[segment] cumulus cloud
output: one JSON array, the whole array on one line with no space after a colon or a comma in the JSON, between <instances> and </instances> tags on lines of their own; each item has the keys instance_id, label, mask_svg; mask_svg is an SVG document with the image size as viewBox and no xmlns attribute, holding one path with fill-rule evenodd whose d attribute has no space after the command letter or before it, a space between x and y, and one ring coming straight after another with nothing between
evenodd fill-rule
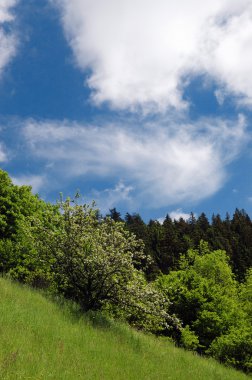
<instances>
[{"instance_id":1,"label":"cumulus cloud","mask_svg":"<svg viewBox=\"0 0 252 380\"><path fill-rule=\"evenodd\" d=\"M96 178L105 179L114 183L121 183L117 188L103 191L103 200L106 195L108 200L123 194L126 201L128 197L149 208L165 206L184 201L196 202L213 194L222 187L227 175L226 170L227 165L236 157L245 141L246 120L241 115L238 120L202 119L194 124L164 120L140 124L137 129L134 124L125 125L120 122L112 124L100 125L83 125L71 122L43 121L28 120L24 123L23 132L29 148L33 155L42 160L55 171L54 175L60 178L64 172L64 180L71 178L80 178L85 179Z\"/></svg>"},{"instance_id":2,"label":"cumulus cloud","mask_svg":"<svg viewBox=\"0 0 252 380\"><path fill-rule=\"evenodd\" d=\"M178 219L183 218L184 220L188 220L189 219L191 215L188 213L183 212L181 208L180 208L178 209L177 209L169 213L170 218L174 220L180 220Z\"/></svg>"},{"instance_id":3,"label":"cumulus cloud","mask_svg":"<svg viewBox=\"0 0 252 380\"><path fill-rule=\"evenodd\" d=\"M11 12L11 8L17 4L18 0L1 0L0 7L0 78L4 68L10 60L14 55L16 50L17 44L17 39L14 32L7 32L4 27L5 24L13 21L14 17Z\"/></svg>"},{"instance_id":4,"label":"cumulus cloud","mask_svg":"<svg viewBox=\"0 0 252 380\"><path fill-rule=\"evenodd\" d=\"M202 55L200 59L202 61L203 69L219 81L222 96L232 93L239 97L239 102L248 105L252 105L252 78L250 74L252 65L252 2L245 0L233 3L233 9L231 1L231 8L227 14L223 12L216 16L211 20L203 33L204 37L201 42L201 50Z\"/></svg>"},{"instance_id":5,"label":"cumulus cloud","mask_svg":"<svg viewBox=\"0 0 252 380\"><path fill-rule=\"evenodd\" d=\"M231 93L238 96L242 103L252 104L252 78L251 74L252 60L252 0L213 0L206 2L199 0L178 0L174 2L163 0L59 0L51 0L61 10L62 22L66 36L73 50L77 65L83 70L88 70L90 74L86 83L92 90L92 99L97 105L107 101L113 108L149 111L163 111L170 107L182 109L187 106L183 98L183 91L193 75L207 75L215 80L219 87L218 96L222 103L224 94Z\"/></svg>"},{"instance_id":6,"label":"cumulus cloud","mask_svg":"<svg viewBox=\"0 0 252 380\"><path fill-rule=\"evenodd\" d=\"M173 220L179 221L180 218L184 219L186 222L191 216L191 214L183 212L182 208L179 208L170 212L169 213L170 218ZM164 220L165 222L165 217L160 217L162 218L158 218L157 221L162 224L163 224ZM194 216L196 217L195 213Z\"/></svg>"}]
</instances>

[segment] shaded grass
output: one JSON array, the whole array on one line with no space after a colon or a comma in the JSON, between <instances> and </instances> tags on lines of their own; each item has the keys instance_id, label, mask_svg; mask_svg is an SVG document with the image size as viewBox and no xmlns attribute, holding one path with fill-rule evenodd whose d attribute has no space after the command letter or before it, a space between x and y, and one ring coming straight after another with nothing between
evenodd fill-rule
<instances>
[{"instance_id":1,"label":"shaded grass","mask_svg":"<svg viewBox=\"0 0 252 380\"><path fill-rule=\"evenodd\" d=\"M169 380L241 380L249 379L246 375L223 366L211 359L204 359L176 347L165 339L159 339L139 333L124 325L107 321L99 315L80 316L72 304L60 305L47 299L43 295L32 290L10 282L4 279L0 279L0 379L46 379L73 380L78 379L117 380L142 380Z\"/></svg>"}]
</instances>

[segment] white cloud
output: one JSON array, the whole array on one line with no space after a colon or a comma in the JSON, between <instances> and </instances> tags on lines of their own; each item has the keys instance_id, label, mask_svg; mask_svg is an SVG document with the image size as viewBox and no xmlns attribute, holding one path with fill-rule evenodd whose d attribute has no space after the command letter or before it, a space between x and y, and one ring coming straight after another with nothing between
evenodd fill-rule
<instances>
[{"instance_id":1,"label":"white cloud","mask_svg":"<svg viewBox=\"0 0 252 380\"><path fill-rule=\"evenodd\" d=\"M99 191L96 190L92 191L92 199L95 199L95 201L97 205L102 213L108 212L108 210L123 204L127 203L128 207L132 201L131 194L131 192L135 189L131 186L127 186L121 181L120 181L112 188L106 188L105 190Z\"/></svg>"},{"instance_id":2,"label":"white cloud","mask_svg":"<svg viewBox=\"0 0 252 380\"><path fill-rule=\"evenodd\" d=\"M24 185L31 186L32 186L32 189L33 193L37 193L40 190L44 188L47 182L47 178L46 180L45 176L39 175L21 175L23 176L13 177L14 176L11 177L14 184L20 186Z\"/></svg>"},{"instance_id":3,"label":"white cloud","mask_svg":"<svg viewBox=\"0 0 252 380\"><path fill-rule=\"evenodd\" d=\"M178 219L183 218L184 220L188 220L189 219L191 215L188 213L184 213L180 207L179 209L177 209L169 213L170 218L174 220L180 220Z\"/></svg>"},{"instance_id":4,"label":"white cloud","mask_svg":"<svg viewBox=\"0 0 252 380\"><path fill-rule=\"evenodd\" d=\"M4 24L13 21L14 17L11 12L11 8L19 1L17 0L1 0L0 7L0 78L4 68L10 60L14 55L16 51L17 43L17 39L14 32L6 32L4 28Z\"/></svg>"},{"instance_id":5,"label":"white cloud","mask_svg":"<svg viewBox=\"0 0 252 380\"><path fill-rule=\"evenodd\" d=\"M4 145L0 142L0 162L6 162L8 159L7 153Z\"/></svg>"},{"instance_id":6,"label":"white cloud","mask_svg":"<svg viewBox=\"0 0 252 380\"><path fill-rule=\"evenodd\" d=\"M18 0L1 0L0 7L0 21L1 23L6 22L8 22L13 20L13 16L10 11L10 8L16 5L17 1Z\"/></svg>"},{"instance_id":7,"label":"white cloud","mask_svg":"<svg viewBox=\"0 0 252 380\"><path fill-rule=\"evenodd\" d=\"M163 111L171 106L180 109L186 106L183 100L183 89L188 84L191 75L206 74L218 81L222 94L231 93L239 96L243 103L252 104L252 4L251 0L213 0L209 1L195 0L179 0L175 1L159 0L55 0L50 1L61 9L62 21L66 36L73 50L77 65L83 70L90 69L90 75L87 81L88 86L93 90L92 97L95 103L109 102L112 107L116 108L136 110L140 107L145 111ZM223 99L218 91L219 99Z\"/></svg>"},{"instance_id":8,"label":"white cloud","mask_svg":"<svg viewBox=\"0 0 252 380\"><path fill-rule=\"evenodd\" d=\"M183 212L184 211L180 208L177 209L173 211L169 212L169 217L173 220L179 221L180 218L184 219L186 222L191 216L191 214ZM162 224L165 220L165 217L160 217L162 218L158 218L157 221ZM196 216L198 215L194 214L195 217L198 217Z\"/></svg>"},{"instance_id":9,"label":"white cloud","mask_svg":"<svg viewBox=\"0 0 252 380\"><path fill-rule=\"evenodd\" d=\"M226 179L226 167L238 154L246 136L245 132L246 122L241 115L238 121L202 119L193 125L184 123L177 123L163 119L152 123L144 123L136 128L134 124L126 125L119 123L96 126L92 125L83 125L66 121L64 122L27 120L24 124L24 134L30 150L34 156L43 160L46 166L50 162L51 171L56 179L62 177L67 181L72 178L86 179L90 178L122 183L116 189L103 191L103 199L106 194L108 199L119 198L123 193L126 201L127 196L146 207L161 207L184 201L195 202L205 198L213 194L221 188Z\"/></svg>"},{"instance_id":10,"label":"white cloud","mask_svg":"<svg viewBox=\"0 0 252 380\"><path fill-rule=\"evenodd\" d=\"M205 36L202 40L201 45L201 60L205 71L217 79L220 83L220 87L224 86L224 93L233 93L240 97L240 103L252 105L252 78L250 74L252 65L252 2L248 0L232 2L237 6L230 10L227 16L223 13L212 19L205 29Z\"/></svg>"},{"instance_id":11,"label":"white cloud","mask_svg":"<svg viewBox=\"0 0 252 380\"><path fill-rule=\"evenodd\" d=\"M158 218L155 220L161 224L163 224L163 223L165 219L165 217L162 217Z\"/></svg>"}]
</instances>

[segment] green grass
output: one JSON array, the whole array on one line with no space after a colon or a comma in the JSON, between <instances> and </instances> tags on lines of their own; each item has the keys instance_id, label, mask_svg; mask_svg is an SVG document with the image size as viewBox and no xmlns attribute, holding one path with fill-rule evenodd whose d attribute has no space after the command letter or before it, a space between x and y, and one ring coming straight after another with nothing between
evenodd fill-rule
<instances>
[{"instance_id":1,"label":"green grass","mask_svg":"<svg viewBox=\"0 0 252 380\"><path fill-rule=\"evenodd\" d=\"M236 380L249 379L244 374L223 366L213 360L201 358L191 353L175 347L172 343L139 333L123 325L116 323L93 323L86 317L78 317L69 306L62 306L47 299L41 294L30 289L12 283L4 279L0 279L0 379L43 379L74 380L79 379L118 380L155 380L188 380Z\"/></svg>"}]
</instances>

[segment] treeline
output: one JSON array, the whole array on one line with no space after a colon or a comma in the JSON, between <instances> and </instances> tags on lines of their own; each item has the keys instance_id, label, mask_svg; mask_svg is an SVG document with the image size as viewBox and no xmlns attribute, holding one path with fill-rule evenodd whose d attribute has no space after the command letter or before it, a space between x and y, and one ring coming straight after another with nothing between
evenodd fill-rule
<instances>
[{"instance_id":1,"label":"treeline","mask_svg":"<svg viewBox=\"0 0 252 380\"><path fill-rule=\"evenodd\" d=\"M188 221L181 218L178 220L173 220L167 215L162 224L155 220L151 220L146 224L139 214L129 214L128 212L123 220L120 214L116 209L111 209L109 214L111 218L117 221L124 221L129 231L135 234L137 238L143 240L145 247L145 253L153 258L153 263L151 268L149 268L148 276L152 279L161 272L167 274L172 270L178 269L181 256L186 253L188 249L197 248L202 240L208 242L210 249L215 250L220 249L225 251L229 259L230 264L237 280L241 281L244 280L247 270L252 266L252 222L248 214L243 210L236 209L232 217L227 214L224 220L218 214L213 216L210 222L203 212L197 219L192 212Z\"/></svg>"},{"instance_id":2,"label":"treeline","mask_svg":"<svg viewBox=\"0 0 252 380\"><path fill-rule=\"evenodd\" d=\"M127 214L125 220L121 219L120 215L115 209L111 210L109 216L102 217L94 205L83 204L78 195L71 199L60 199L56 205L44 202L31 192L31 188L26 186L15 186L4 171L0 170L0 273L32 286L42 288L51 293L60 295L77 303L83 312L93 313L98 311L110 317L124 320L136 328L171 338L180 346L214 357L249 373L252 368L252 317L251 220L245 212L237 210L231 220L228 216L224 221L216 215L210 224L203 213L198 219L192 215L188 221L172 221L168 215L162 224L154 220L146 225L138 214Z\"/></svg>"}]
</instances>

